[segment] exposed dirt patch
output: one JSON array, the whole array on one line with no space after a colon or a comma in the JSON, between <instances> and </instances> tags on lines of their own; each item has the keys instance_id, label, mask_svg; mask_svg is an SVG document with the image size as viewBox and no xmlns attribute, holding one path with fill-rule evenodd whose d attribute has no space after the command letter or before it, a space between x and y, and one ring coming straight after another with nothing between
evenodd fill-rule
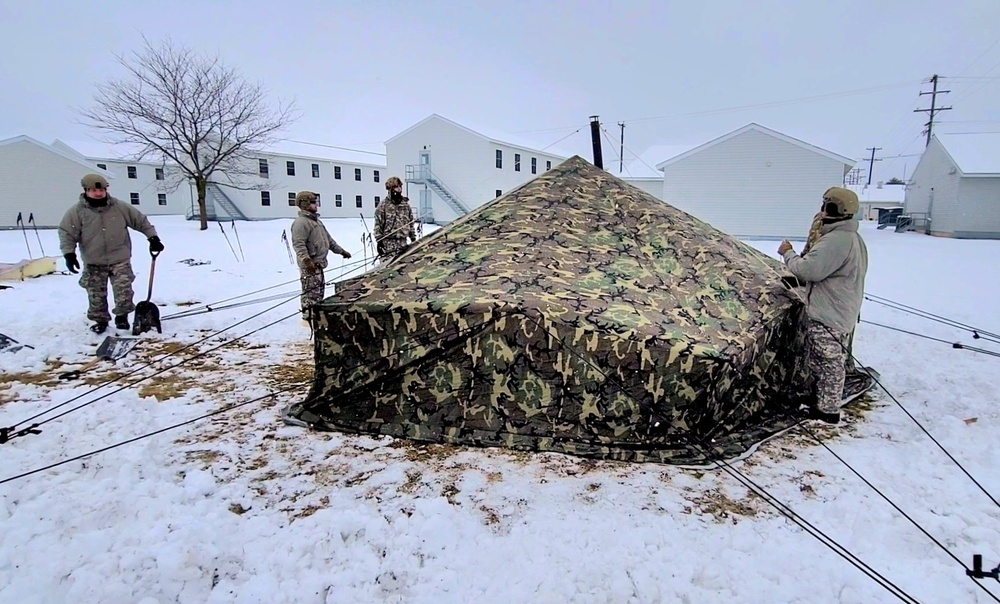
<instances>
[{"instance_id":1,"label":"exposed dirt patch","mask_svg":"<svg viewBox=\"0 0 1000 604\"><path fill-rule=\"evenodd\" d=\"M44 388L53 388L65 382L59 379L59 374L61 370L66 364L58 360L47 360L45 369L39 372L28 372L0 373L0 389L10 389L14 383L21 384L32 385Z\"/></svg>"},{"instance_id":2,"label":"exposed dirt patch","mask_svg":"<svg viewBox=\"0 0 1000 604\"><path fill-rule=\"evenodd\" d=\"M751 503L758 497L750 492L747 498L737 501L718 491L711 491L688 500L694 507L685 507L684 513L690 514L696 509L701 513L711 515L717 523L730 522L734 524L741 518L755 517L759 512Z\"/></svg>"}]
</instances>

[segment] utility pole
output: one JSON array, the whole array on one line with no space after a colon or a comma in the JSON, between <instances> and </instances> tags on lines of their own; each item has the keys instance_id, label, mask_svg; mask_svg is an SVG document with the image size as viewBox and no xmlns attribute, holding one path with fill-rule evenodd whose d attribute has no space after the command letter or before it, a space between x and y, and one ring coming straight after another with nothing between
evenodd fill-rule
<instances>
[{"instance_id":1,"label":"utility pole","mask_svg":"<svg viewBox=\"0 0 1000 604\"><path fill-rule=\"evenodd\" d=\"M590 120L594 160L594 164L599 168L603 169L603 162L601 145L599 116L593 115L595 116L590 116Z\"/></svg>"},{"instance_id":2,"label":"utility pole","mask_svg":"<svg viewBox=\"0 0 1000 604\"><path fill-rule=\"evenodd\" d=\"M620 175L623 170L624 134L625 122L617 122L621 129L620 144Z\"/></svg>"},{"instance_id":3,"label":"utility pole","mask_svg":"<svg viewBox=\"0 0 1000 604\"><path fill-rule=\"evenodd\" d=\"M872 151L870 160L868 178L867 185L871 185L873 170L873 163L876 161L882 161L881 158L877 159L875 158L875 154L876 150L880 150L883 148L866 148L866 150Z\"/></svg>"},{"instance_id":4,"label":"utility pole","mask_svg":"<svg viewBox=\"0 0 1000 604\"><path fill-rule=\"evenodd\" d=\"M925 148L930 143L935 116L938 112L952 109L952 106L936 108L936 96L939 94L945 94L951 92L948 90L939 91L937 88L939 76L936 74L930 78L933 87L931 92L920 92L919 95L931 95L931 107L928 109L918 109L913 112L925 112L929 113L929 121L925 124L926 128L926 141Z\"/></svg>"}]
</instances>

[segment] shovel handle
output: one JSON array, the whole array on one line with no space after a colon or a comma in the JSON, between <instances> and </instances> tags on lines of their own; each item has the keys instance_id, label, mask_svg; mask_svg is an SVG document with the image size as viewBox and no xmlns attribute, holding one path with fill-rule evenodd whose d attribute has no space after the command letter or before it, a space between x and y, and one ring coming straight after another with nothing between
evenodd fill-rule
<instances>
[{"instance_id":1,"label":"shovel handle","mask_svg":"<svg viewBox=\"0 0 1000 604\"><path fill-rule=\"evenodd\" d=\"M70 380L79 378L82 373L87 371L101 361L101 358L95 358L77 369L62 373L58 376L63 380Z\"/></svg>"},{"instance_id":2,"label":"shovel handle","mask_svg":"<svg viewBox=\"0 0 1000 604\"><path fill-rule=\"evenodd\" d=\"M155 271L155 267L156 259L160 252L159 251L155 252L151 252L151 266L150 273L147 296L146 300L148 303L151 299L153 284L153 280Z\"/></svg>"}]
</instances>

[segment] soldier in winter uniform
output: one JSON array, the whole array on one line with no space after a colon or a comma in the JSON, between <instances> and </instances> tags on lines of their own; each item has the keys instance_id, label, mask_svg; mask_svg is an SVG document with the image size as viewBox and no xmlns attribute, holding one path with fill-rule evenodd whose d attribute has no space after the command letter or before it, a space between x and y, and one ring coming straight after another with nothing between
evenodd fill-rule
<instances>
[{"instance_id":1,"label":"soldier in winter uniform","mask_svg":"<svg viewBox=\"0 0 1000 604\"><path fill-rule=\"evenodd\" d=\"M300 210L291 227L292 245L298 261L302 291L300 299L303 319L309 321L312 315L311 309L324 298L325 284L324 270L328 265L327 255L330 250L348 260L352 255L338 245L319 219L317 197L315 193L301 190L296 196L296 202Z\"/></svg>"},{"instance_id":2,"label":"soldier in winter uniform","mask_svg":"<svg viewBox=\"0 0 1000 604\"><path fill-rule=\"evenodd\" d=\"M820 231L823 225L823 218L826 216L822 208L813 218L801 256L806 256L808 252L816 243L820 236ZM853 344L855 328L852 328L848 337L847 352L845 355L845 369L848 375L859 372L853 356ZM858 320L861 320L859 315Z\"/></svg>"},{"instance_id":3,"label":"soldier in winter uniform","mask_svg":"<svg viewBox=\"0 0 1000 604\"><path fill-rule=\"evenodd\" d=\"M390 262L408 248L407 237L412 244L417 239L413 212L407 197L402 196L402 181L396 176L389 177L385 184L388 194L387 199L380 204L375 212L375 229L374 234L376 241L377 253L382 262L386 263Z\"/></svg>"},{"instance_id":4,"label":"soldier in winter uniform","mask_svg":"<svg viewBox=\"0 0 1000 604\"><path fill-rule=\"evenodd\" d=\"M845 379L845 360L848 338L860 315L868 258L867 248L858 231L858 222L854 217L859 208L858 196L852 191L841 187L832 187L825 192L822 222L818 238L806 256L798 256L788 241L783 241L778 250L789 270L807 286L807 335L809 343L808 364L815 383L816 405L811 411L814 418L835 424L840 420L840 409Z\"/></svg>"},{"instance_id":5,"label":"soldier in winter uniform","mask_svg":"<svg viewBox=\"0 0 1000 604\"><path fill-rule=\"evenodd\" d=\"M89 305L87 317L94 322L90 329L99 335L107 329L111 316L108 311L108 281L110 280L114 298L115 328L129 329L128 315L135 309L132 284L135 278L131 265L131 241L128 228L139 231L148 238L150 253L158 253L164 249L155 229L144 214L133 206L109 195L107 181L99 174L88 174L80 180L84 190L77 203L66 212L59 226L60 247L69 271L76 274L81 267L74 250L79 245L83 262L83 269L79 283L87 292Z\"/></svg>"}]
</instances>

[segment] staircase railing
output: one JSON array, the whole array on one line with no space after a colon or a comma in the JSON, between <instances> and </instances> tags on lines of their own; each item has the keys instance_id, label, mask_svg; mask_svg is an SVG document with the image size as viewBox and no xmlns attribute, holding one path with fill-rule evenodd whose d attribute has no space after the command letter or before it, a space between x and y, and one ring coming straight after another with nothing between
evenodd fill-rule
<instances>
[{"instance_id":1,"label":"staircase railing","mask_svg":"<svg viewBox=\"0 0 1000 604\"><path fill-rule=\"evenodd\" d=\"M431 171L429 166L425 164L417 164L415 165L406 165L405 172L407 181L416 184L426 184L454 211L460 216L466 214L470 211L469 207L463 203L459 197L455 194Z\"/></svg>"}]
</instances>

